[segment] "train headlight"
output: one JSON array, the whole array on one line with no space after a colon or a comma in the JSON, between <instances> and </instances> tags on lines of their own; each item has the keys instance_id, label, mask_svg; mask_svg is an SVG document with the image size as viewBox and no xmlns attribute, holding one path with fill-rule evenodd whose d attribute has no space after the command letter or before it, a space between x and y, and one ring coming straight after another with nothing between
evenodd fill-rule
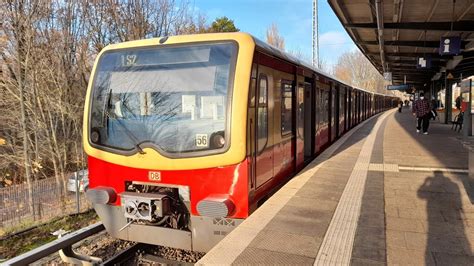
<instances>
[{"instance_id":1,"label":"train headlight","mask_svg":"<svg viewBox=\"0 0 474 266\"><path fill-rule=\"evenodd\" d=\"M212 146L213 147L218 148L222 148L225 144L225 138L220 134L217 134L213 135L211 140Z\"/></svg>"},{"instance_id":2,"label":"train headlight","mask_svg":"<svg viewBox=\"0 0 474 266\"><path fill-rule=\"evenodd\" d=\"M206 198L198 202L197 207L198 213L203 216L213 217L216 218L227 217L231 215L235 208L235 205L230 198L226 195L214 195Z\"/></svg>"},{"instance_id":3,"label":"train headlight","mask_svg":"<svg viewBox=\"0 0 474 266\"><path fill-rule=\"evenodd\" d=\"M91 133L90 137L92 142L94 143L98 143L100 139L100 135L98 131L94 130Z\"/></svg>"},{"instance_id":4,"label":"train headlight","mask_svg":"<svg viewBox=\"0 0 474 266\"><path fill-rule=\"evenodd\" d=\"M93 203L96 204L107 204L115 202L117 198L117 195L114 189L109 187L98 187L91 189L87 190L86 194L88 199Z\"/></svg>"}]
</instances>

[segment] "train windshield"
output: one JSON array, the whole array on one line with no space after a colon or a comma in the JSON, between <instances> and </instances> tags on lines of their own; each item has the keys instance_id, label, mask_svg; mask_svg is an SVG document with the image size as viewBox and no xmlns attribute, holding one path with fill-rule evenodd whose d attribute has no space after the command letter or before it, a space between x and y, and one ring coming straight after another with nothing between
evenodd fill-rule
<instances>
[{"instance_id":1,"label":"train windshield","mask_svg":"<svg viewBox=\"0 0 474 266\"><path fill-rule=\"evenodd\" d=\"M101 56L94 79L91 101L89 139L92 145L112 149L119 152L131 154L137 152L143 152L142 148L151 147L166 156L195 156L195 152L201 153L205 152L216 153L226 148L228 144L229 120L231 93L237 48L234 43L213 43L207 44L181 46L128 49L106 52Z\"/></svg>"}]
</instances>

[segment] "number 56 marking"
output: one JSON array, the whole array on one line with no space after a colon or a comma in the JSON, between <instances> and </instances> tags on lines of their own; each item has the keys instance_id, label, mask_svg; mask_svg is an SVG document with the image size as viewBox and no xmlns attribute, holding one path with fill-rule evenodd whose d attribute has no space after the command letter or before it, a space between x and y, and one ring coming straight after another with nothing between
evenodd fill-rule
<instances>
[{"instance_id":1,"label":"number 56 marking","mask_svg":"<svg viewBox=\"0 0 474 266\"><path fill-rule=\"evenodd\" d=\"M208 141L207 134L196 134L195 145L198 147L208 147Z\"/></svg>"}]
</instances>

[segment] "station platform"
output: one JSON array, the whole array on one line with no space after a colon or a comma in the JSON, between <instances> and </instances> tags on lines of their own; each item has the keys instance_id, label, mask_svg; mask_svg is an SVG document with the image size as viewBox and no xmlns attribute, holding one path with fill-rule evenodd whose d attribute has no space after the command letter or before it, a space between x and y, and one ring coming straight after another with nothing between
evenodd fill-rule
<instances>
[{"instance_id":1,"label":"station platform","mask_svg":"<svg viewBox=\"0 0 474 266\"><path fill-rule=\"evenodd\" d=\"M348 132L326 150L268 200L264 204L201 259L197 264L237 264L370 265L474 265L474 180L469 180L468 167L468 152L461 142L462 134L451 130L451 126L435 121L431 123L428 136L416 133L415 120L407 106L401 113L391 110L373 117Z\"/></svg>"}]
</instances>

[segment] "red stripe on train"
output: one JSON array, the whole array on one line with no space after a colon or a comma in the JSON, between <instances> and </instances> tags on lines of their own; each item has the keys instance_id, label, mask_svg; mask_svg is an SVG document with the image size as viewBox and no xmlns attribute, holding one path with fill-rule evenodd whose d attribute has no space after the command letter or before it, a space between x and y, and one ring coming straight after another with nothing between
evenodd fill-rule
<instances>
[{"instance_id":1,"label":"red stripe on train","mask_svg":"<svg viewBox=\"0 0 474 266\"><path fill-rule=\"evenodd\" d=\"M239 164L205 169L185 170L173 170L161 171L153 169L142 169L123 166L111 163L89 156L88 160L89 164L89 170L90 188L101 186L111 187L115 190L117 194L124 191L126 181L136 181L160 184L167 184L188 186L190 190L191 212L194 215L198 215L196 206L199 201L212 194L228 195L231 200L235 203L235 209L233 213L230 217L235 218L246 218L248 215L248 190L247 161L245 160ZM149 171L159 171L161 178L159 182L149 180ZM112 204L120 206L120 197Z\"/></svg>"}]
</instances>

